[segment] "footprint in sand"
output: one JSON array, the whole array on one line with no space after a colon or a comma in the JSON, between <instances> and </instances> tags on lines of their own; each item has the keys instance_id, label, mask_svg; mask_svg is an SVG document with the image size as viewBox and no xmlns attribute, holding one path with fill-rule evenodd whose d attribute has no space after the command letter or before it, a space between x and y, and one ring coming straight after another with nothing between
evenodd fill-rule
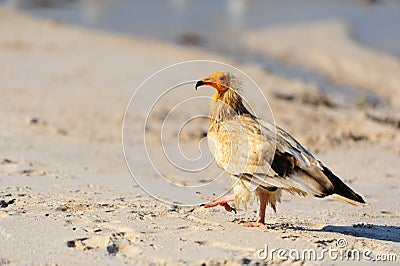
<instances>
[{"instance_id":1,"label":"footprint in sand","mask_svg":"<svg viewBox=\"0 0 400 266\"><path fill-rule=\"evenodd\" d=\"M143 240L136 234L132 232L128 231L121 231L107 232L107 228L103 229L96 229L92 232L105 232L100 234L92 236L93 237L78 238L74 240L67 241L67 247L74 248L81 251L98 250L104 250L107 254L115 256L132 257L136 256L142 253L142 249L138 245L134 244Z\"/></svg>"}]
</instances>

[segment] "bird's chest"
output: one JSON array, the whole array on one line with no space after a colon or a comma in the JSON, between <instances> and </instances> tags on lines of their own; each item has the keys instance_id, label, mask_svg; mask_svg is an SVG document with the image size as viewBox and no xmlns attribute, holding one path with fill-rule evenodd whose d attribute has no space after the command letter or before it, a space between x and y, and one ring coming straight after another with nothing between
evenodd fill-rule
<instances>
[{"instance_id":1,"label":"bird's chest","mask_svg":"<svg viewBox=\"0 0 400 266\"><path fill-rule=\"evenodd\" d=\"M256 169L247 169L257 164L257 162L260 158L260 153L261 149L256 145L260 142L253 138L255 137L249 133L247 128L240 126L231 127L227 125L222 124L210 126L207 136L210 149L219 167L233 174L237 173L254 172Z\"/></svg>"},{"instance_id":2,"label":"bird's chest","mask_svg":"<svg viewBox=\"0 0 400 266\"><path fill-rule=\"evenodd\" d=\"M226 130L213 127L210 128L207 134L208 143L210 150L214 156L216 162L219 167L225 170L226 169L232 155L232 151L236 145L230 141Z\"/></svg>"}]
</instances>

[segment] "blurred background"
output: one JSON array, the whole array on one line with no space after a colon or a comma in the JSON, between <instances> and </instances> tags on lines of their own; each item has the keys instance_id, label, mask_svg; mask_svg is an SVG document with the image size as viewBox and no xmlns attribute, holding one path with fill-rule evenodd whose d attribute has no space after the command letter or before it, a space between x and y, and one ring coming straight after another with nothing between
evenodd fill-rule
<instances>
[{"instance_id":1,"label":"blurred background","mask_svg":"<svg viewBox=\"0 0 400 266\"><path fill-rule=\"evenodd\" d=\"M51 54L57 63L62 57L72 68L70 80L77 83L82 78L83 89L75 91L90 93L93 88L84 83L88 79L86 69L93 71L93 78L106 93L129 86L138 86L152 71L145 71L144 65L155 71L172 63L192 59L221 59L249 72L269 98L274 96L273 108L287 104L299 103L298 108L310 107L310 116L327 115L322 112L311 113L317 107L340 110L348 124L354 120L352 115L358 114L369 121L377 122L392 129L400 126L399 111L400 107L400 36L398 28L400 24L400 1L392 0L302 0L298 1L228 0L150 0L146 1L114 0L0 0L0 7L27 14L55 27L54 31L59 32L56 25L71 25L75 28L83 28L95 33L104 32L114 35L131 36L144 42L135 49L123 47L119 44L113 44L104 49L111 52L95 52L90 44L96 38L89 38L80 42L60 32L60 37L45 34L48 28L34 28L19 36L9 37L4 33L6 52L11 47L16 50L36 42L51 42L41 50L23 50L28 55L36 55L43 59L42 52ZM276 114L280 123L289 125L298 134L308 134L309 129L300 123L296 126L296 121L287 110ZM362 131L355 123L347 131L360 131L351 141L371 139L368 135L375 134L379 140L382 134L371 131L372 125ZM157 49L146 46L147 41L166 47L175 47L179 55L171 53L163 54ZM64 58L62 53L52 54L53 39L61 42L60 46L70 51L71 55ZM82 46L87 43L87 52L83 46L84 57L77 54L74 45ZM58 64L51 69L67 75L68 71ZM56 86L65 87L70 95L72 89L60 79ZM338 133L331 144L340 142L345 133ZM111 59L118 68L112 69L107 67ZM10 85L15 86L16 80L9 75ZM326 124L324 135L332 134ZM191 51L206 52L201 57ZM136 61L128 59L130 55L140 58ZM86 66L79 66L87 56ZM305 142L313 143L316 139L312 137ZM108 82L100 82L104 78Z\"/></svg>"},{"instance_id":2,"label":"blurred background","mask_svg":"<svg viewBox=\"0 0 400 266\"><path fill-rule=\"evenodd\" d=\"M205 46L214 49L226 48L231 49L240 47L241 40L237 38L243 31L283 24L290 24L306 22L315 22L323 20L345 20L351 25L353 38L369 47L387 52L400 58L400 35L398 29L400 22L400 1L394 0L322 0L304 0L296 1L284 0L280 1L262 0L150 0L146 1L128 0L0 0L1 5L29 11L29 13L42 17L54 19L58 21L99 29L120 32L180 43Z\"/></svg>"},{"instance_id":3,"label":"blurred background","mask_svg":"<svg viewBox=\"0 0 400 266\"><path fill-rule=\"evenodd\" d=\"M325 22L330 21L345 23L351 38L366 47L389 54L398 60L400 56L400 35L398 29L400 22L400 1L380 0L354 0L350 1L338 0L330 1L308 0L295 1L231 0L206 0L202 1L176 0L151 0L147 1L113 0L0 0L0 5L26 11L35 16L94 29L121 33L175 43L180 45L199 46L242 63L255 63L274 73L316 84L321 91L339 99L339 101L362 101L374 106L383 105L384 101L372 90L363 91L357 82L334 82L326 77L325 73L300 64L290 64L291 60L280 60L282 56L274 56L252 46L248 47L246 33L278 26ZM270 46L267 40L260 39L266 47ZM329 41L334 43L336 36L332 36Z\"/></svg>"}]
</instances>

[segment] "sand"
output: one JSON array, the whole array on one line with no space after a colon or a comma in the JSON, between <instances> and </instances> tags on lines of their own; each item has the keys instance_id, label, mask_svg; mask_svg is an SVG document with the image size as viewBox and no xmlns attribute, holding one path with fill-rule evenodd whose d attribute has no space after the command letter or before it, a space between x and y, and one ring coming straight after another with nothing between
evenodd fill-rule
<instances>
[{"instance_id":1,"label":"sand","mask_svg":"<svg viewBox=\"0 0 400 266\"><path fill-rule=\"evenodd\" d=\"M346 238L349 247L372 250L373 254L396 254L399 261L400 247L399 201L400 183L400 148L398 106L400 77L398 59L363 47L353 41L345 25L339 22L331 22L319 25L295 25L262 30L248 35L248 47L292 64L302 64L308 68L322 73L338 83L354 85L382 96L386 101L384 106L376 107L363 100L344 104L322 93L316 85L278 75L253 64L241 64L205 50L83 29L45 20L40 20L8 10L0 10L0 77L2 118L0 124L0 264L22 265L31 264L166 264L177 265L254 264L267 262L256 257L261 248L314 249L335 248L337 238ZM222 208L206 209L198 206L184 207L164 203L145 193L131 177L124 160L121 141L121 124L125 109L133 92L141 82L156 71L171 64L191 59L210 59L233 64L254 78L268 98L277 124L286 129L328 165L368 201L366 205L355 207L328 199L302 198L285 194L276 214L269 209L267 215L268 231L264 232L257 228L246 228L240 223L257 218L257 204L237 214L225 212ZM197 145L198 133L189 132L183 135L185 146ZM325 34L338 34L336 46L323 41ZM308 261L304 264L341 264L326 257L325 261ZM133 160L140 165L148 159L139 153ZM270 264L288 264L292 262L276 258ZM207 128L206 121L198 121L199 131ZM215 190L224 189L226 182L215 183ZM141 128L132 123L132 131L141 134ZM310 48L304 40L317 39ZM143 168L141 173L150 178L149 169ZM262 107L263 102L254 99L253 105ZM150 146L158 147L159 143L152 139ZM137 113L137 120L142 119L146 113ZM156 128L163 120L154 120ZM183 184L190 181L181 176Z\"/></svg>"}]
</instances>

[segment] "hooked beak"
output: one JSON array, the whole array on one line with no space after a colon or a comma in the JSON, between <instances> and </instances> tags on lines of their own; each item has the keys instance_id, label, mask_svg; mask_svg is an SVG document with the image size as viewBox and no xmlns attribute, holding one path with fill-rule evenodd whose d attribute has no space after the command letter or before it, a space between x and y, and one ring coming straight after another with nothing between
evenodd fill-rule
<instances>
[{"instance_id":1,"label":"hooked beak","mask_svg":"<svg viewBox=\"0 0 400 266\"><path fill-rule=\"evenodd\" d=\"M205 85L204 81L201 80L197 81L197 82L195 86L195 90L197 91L197 89L200 85L201 86Z\"/></svg>"}]
</instances>

